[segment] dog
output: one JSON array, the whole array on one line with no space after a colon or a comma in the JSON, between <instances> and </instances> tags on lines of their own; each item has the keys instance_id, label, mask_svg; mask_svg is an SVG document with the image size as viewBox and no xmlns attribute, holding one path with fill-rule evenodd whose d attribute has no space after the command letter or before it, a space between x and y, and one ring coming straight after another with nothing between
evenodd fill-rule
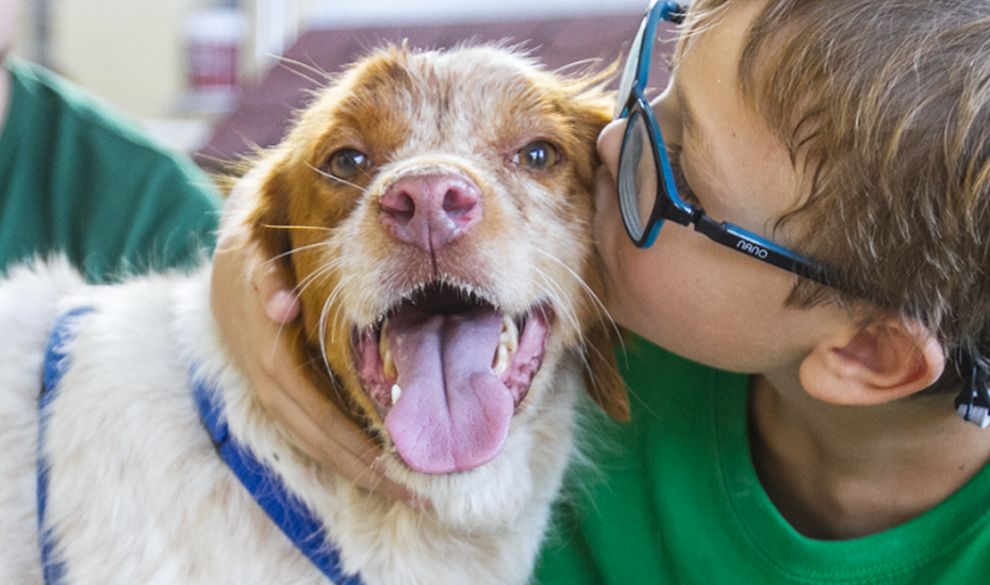
<instances>
[{"instance_id":1,"label":"dog","mask_svg":"<svg viewBox=\"0 0 990 585\"><path fill-rule=\"evenodd\" d=\"M599 300L602 290L592 238L597 134L609 120L612 102L600 75L565 76L543 69L523 52L501 46L476 45L445 51L420 51L393 45L373 51L319 91L282 143L262 155L240 186L253 193L244 228L294 284L302 305L302 316L283 330L298 368L382 445L382 472L432 504L423 510L359 488L311 459L290 432L268 415L220 340L209 306L210 267L134 278L113 285L87 286L63 260L12 269L0 289L0 527L0 583L125 584L523 584L530 576L566 466L575 452L576 408L586 395L616 420L628 417L628 401L611 352L616 333Z\"/></svg>"}]
</instances>

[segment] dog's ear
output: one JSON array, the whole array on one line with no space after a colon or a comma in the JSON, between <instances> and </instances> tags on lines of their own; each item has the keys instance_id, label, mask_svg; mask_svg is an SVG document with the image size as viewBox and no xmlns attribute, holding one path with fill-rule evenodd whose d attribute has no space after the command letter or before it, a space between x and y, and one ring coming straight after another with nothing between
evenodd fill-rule
<instances>
[{"instance_id":1,"label":"dog's ear","mask_svg":"<svg viewBox=\"0 0 990 585\"><path fill-rule=\"evenodd\" d=\"M625 422L630 419L630 405L627 390L618 368L613 348L622 341L620 329L608 318L601 320L586 333L583 351L586 368L584 373L586 386L592 398L609 416L618 421ZM587 174L584 178L590 197L594 200L594 192L596 188L595 171L602 163L596 149L597 139L601 131L611 120L615 97L613 93L604 90L605 83L609 81L618 69L618 61L602 71L588 75L576 83L578 94L575 99L576 107L574 115L579 140L584 144L588 145L590 164L582 166ZM593 289L600 291L604 288L596 278L591 280Z\"/></svg>"},{"instance_id":2,"label":"dog's ear","mask_svg":"<svg viewBox=\"0 0 990 585\"><path fill-rule=\"evenodd\" d=\"M602 164L596 146L599 133L611 120L611 115L614 108L614 95L604 90L604 86L618 67L614 64L602 71L571 81L572 100L571 109L573 136L578 145L574 151L582 153L583 161L577 165L582 182L590 200L594 202L594 195L597 184L596 169ZM621 342L621 333L609 318L603 318L584 334L583 356L586 365L584 373L586 386L591 397L609 416L618 421L624 422L630 419L630 405L626 387L619 372L614 352L615 345ZM604 288L598 275L602 271L599 266L594 277L586 278L592 289L601 292Z\"/></svg>"},{"instance_id":3,"label":"dog's ear","mask_svg":"<svg viewBox=\"0 0 990 585\"><path fill-rule=\"evenodd\" d=\"M600 322L585 335L585 343L583 351L586 368L584 374L587 389L593 400L612 418L621 422L627 422L630 418L630 405L626 387L619 371L614 352L614 347L620 340L621 332L609 321Z\"/></svg>"}]
</instances>

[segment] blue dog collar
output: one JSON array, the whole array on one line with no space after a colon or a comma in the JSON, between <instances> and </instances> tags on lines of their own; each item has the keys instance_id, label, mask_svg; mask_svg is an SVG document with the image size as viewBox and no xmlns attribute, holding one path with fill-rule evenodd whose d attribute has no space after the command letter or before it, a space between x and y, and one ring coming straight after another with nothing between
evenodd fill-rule
<instances>
[{"instance_id":1,"label":"blue dog collar","mask_svg":"<svg viewBox=\"0 0 990 585\"><path fill-rule=\"evenodd\" d=\"M309 509L295 496L287 491L280 478L256 458L253 453L230 435L224 414L224 406L216 391L194 376L193 390L199 413L220 455L259 505L302 553L332 582L338 585L363 585L359 577L345 574L341 566L339 551L329 545L323 525ZM39 402L39 436L37 460L37 501L40 547L45 585L61 585L66 571L65 564L54 555L56 543L55 535L45 525L45 514L47 506L49 467L43 455L51 404L58 396L62 376L68 368L71 357L66 347L73 337L71 325L79 317L93 311L92 307L81 307L58 316L46 346L43 374L43 387Z\"/></svg>"},{"instance_id":2,"label":"blue dog collar","mask_svg":"<svg viewBox=\"0 0 990 585\"><path fill-rule=\"evenodd\" d=\"M44 523L47 504L49 466L43 455L43 446L45 445L50 406L58 395L60 382L69 365L69 356L66 345L73 339L73 333L70 329L71 324L79 317L93 311L92 307L80 307L60 315L55 321L45 349L42 392L39 401L39 430L37 460L37 488L36 492L40 549L45 585L58 585L62 582L65 571L65 564L55 558L54 550L56 541L52 532Z\"/></svg>"},{"instance_id":3,"label":"blue dog collar","mask_svg":"<svg viewBox=\"0 0 990 585\"><path fill-rule=\"evenodd\" d=\"M329 545L323 523L294 495L288 492L280 478L256 458L252 452L240 443L230 434L224 413L224 405L217 391L193 375L194 396L203 422L209 431L220 455L259 505L302 553L333 583L341 585L361 585L360 577L345 574L341 566L339 551Z\"/></svg>"}]
</instances>

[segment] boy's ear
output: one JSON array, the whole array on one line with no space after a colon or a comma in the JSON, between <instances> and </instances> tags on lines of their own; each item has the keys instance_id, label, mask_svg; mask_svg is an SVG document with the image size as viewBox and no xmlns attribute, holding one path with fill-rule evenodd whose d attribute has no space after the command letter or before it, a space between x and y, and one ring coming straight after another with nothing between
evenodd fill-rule
<instances>
[{"instance_id":1,"label":"boy's ear","mask_svg":"<svg viewBox=\"0 0 990 585\"><path fill-rule=\"evenodd\" d=\"M928 387L940 377L945 367L946 359L944 351L927 327L912 319L897 315L863 326L851 326L820 342L801 364L800 374L802 385L810 395L829 403L845 405L877 405L908 396Z\"/></svg>"}]
</instances>

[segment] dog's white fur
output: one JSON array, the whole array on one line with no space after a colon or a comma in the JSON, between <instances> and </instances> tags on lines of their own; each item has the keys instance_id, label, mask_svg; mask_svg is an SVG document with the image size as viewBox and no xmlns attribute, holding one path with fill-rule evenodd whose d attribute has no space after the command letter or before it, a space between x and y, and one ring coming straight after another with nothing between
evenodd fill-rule
<instances>
[{"instance_id":1,"label":"dog's white fur","mask_svg":"<svg viewBox=\"0 0 990 585\"><path fill-rule=\"evenodd\" d=\"M82 305L94 309L78 319L69 348L69 367L51 409L41 453L50 465L47 521L57 538L57 556L68 568L66 584L326 584L326 580L265 515L219 457L199 417L189 388L193 375L221 389L231 433L281 476L288 487L325 522L330 540L339 547L344 567L368 584L522 584L528 579L572 446L574 404L583 389L581 344L554 340L526 401L513 421L507 441L496 459L471 471L439 476L414 473L390 451L383 465L388 473L431 501L431 511L416 510L361 489L331 473L306 456L286 430L269 417L224 348L209 308L209 267L187 274L155 275L108 286L87 286L63 260L16 269L0 285L0 506L0 584L41 584L35 493L39 395L43 350L55 315ZM491 50L490 58L509 59L502 51ZM560 295L575 294L561 286Z\"/></svg>"}]
</instances>

